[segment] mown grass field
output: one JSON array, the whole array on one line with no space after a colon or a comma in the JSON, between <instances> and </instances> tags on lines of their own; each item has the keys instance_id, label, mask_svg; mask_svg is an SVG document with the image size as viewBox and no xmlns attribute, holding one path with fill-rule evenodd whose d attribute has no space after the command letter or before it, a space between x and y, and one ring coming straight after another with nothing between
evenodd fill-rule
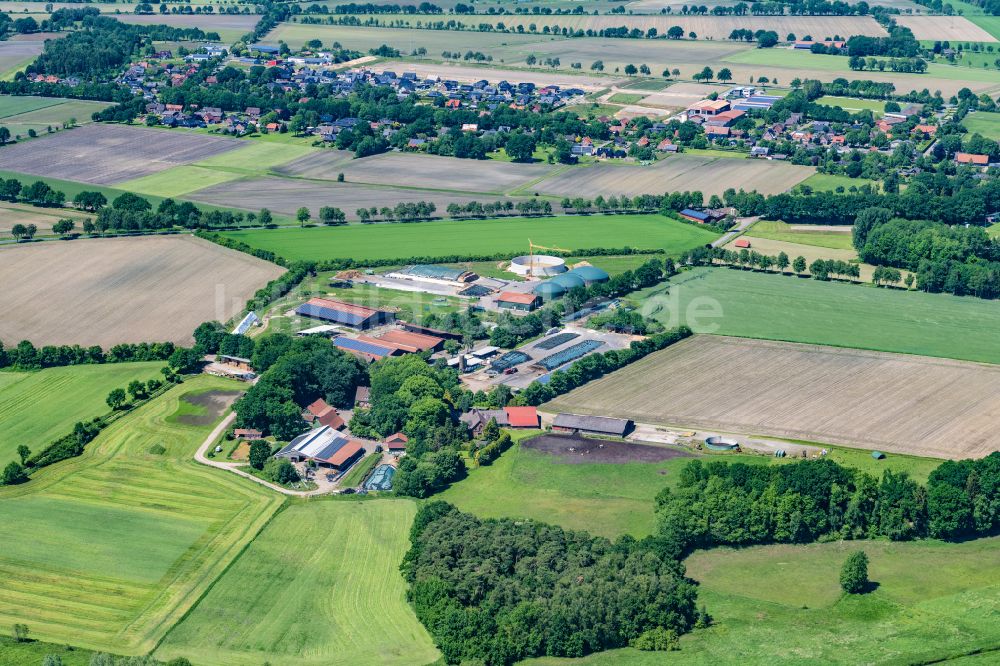
<instances>
[{"instance_id":1,"label":"mown grass field","mask_svg":"<svg viewBox=\"0 0 1000 666\"><path fill-rule=\"evenodd\" d=\"M409 544L408 533L417 506L412 501L397 499L362 501L316 501L292 505L280 512L183 621L168 636L155 655L162 660L184 655L196 663L213 664L256 665L269 661L282 664L352 665L357 664L429 664L438 659L437 649L405 600L405 585L398 567Z\"/></svg>"},{"instance_id":2,"label":"mown grass field","mask_svg":"<svg viewBox=\"0 0 1000 666\"><path fill-rule=\"evenodd\" d=\"M406 224L352 225L337 227L266 229L226 232L222 235L277 254L291 260L325 260L337 258L351 258L361 261L421 256L482 255L528 251L528 238L539 244L574 249L630 246L643 249L662 249L674 256L714 240L718 235L708 230L675 221L656 214L638 215L559 216L548 218L507 218L470 221L440 221Z\"/></svg>"},{"instance_id":3,"label":"mown grass field","mask_svg":"<svg viewBox=\"0 0 1000 666\"><path fill-rule=\"evenodd\" d=\"M46 134L50 127L54 130L60 130L64 122L74 121L78 124L90 123L92 114L112 105L108 102L99 102L61 98L50 98L30 96L0 96L0 125L8 128L13 136L27 138L29 129L33 129L40 135Z\"/></svg>"},{"instance_id":4,"label":"mown grass field","mask_svg":"<svg viewBox=\"0 0 1000 666\"><path fill-rule=\"evenodd\" d=\"M205 375L195 377L112 424L88 446L83 455L38 471L29 483L0 489L0 511L7 524L31 527L9 531L0 554L0 626L9 627L16 622L26 623L37 640L136 655L151 650L267 522L283 500L253 483L194 463L192 454L213 426L182 425L174 418L187 394L242 388L238 383Z\"/></svg>"},{"instance_id":5,"label":"mown grass field","mask_svg":"<svg viewBox=\"0 0 1000 666\"><path fill-rule=\"evenodd\" d=\"M844 231L838 231L819 228L815 229L805 228L805 225L794 226L780 221L773 221L761 220L753 225L749 234L755 237L832 249L853 251L852 238L849 227L844 227Z\"/></svg>"},{"instance_id":6,"label":"mown grass field","mask_svg":"<svg viewBox=\"0 0 1000 666\"><path fill-rule=\"evenodd\" d=\"M165 364L158 362L91 365L47 369L34 372L0 372L0 467L17 458L16 448L23 443L36 453L56 439L70 433L76 421L85 421L110 411L104 399L114 388L125 388L131 380L162 379L159 369Z\"/></svg>"},{"instance_id":7,"label":"mown grass field","mask_svg":"<svg viewBox=\"0 0 1000 666\"><path fill-rule=\"evenodd\" d=\"M970 135L976 133L980 134L985 137L996 140L1000 139L1000 113L979 111L979 112L967 114L961 123L968 129Z\"/></svg>"},{"instance_id":8,"label":"mown grass field","mask_svg":"<svg viewBox=\"0 0 1000 666\"><path fill-rule=\"evenodd\" d=\"M247 140L244 146L188 165L177 166L154 174L127 181L118 185L122 189L146 195L165 197L176 197L211 186L248 177L264 175L277 166L315 152L312 148L295 144Z\"/></svg>"},{"instance_id":9,"label":"mown grass field","mask_svg":"<svg viewBox=\"0 0 1000 666\"><path fill-rule=\"evenodd\" d=\"M801 182L799 186L807 186L818 191L833 191L842 188L849 191L851 187L859 188L866 185L878 186L877 182L863 178L851 178L843 175L833 174L815 173Z\"/></svg>"},{"instance_id":10,"label":"mown grass field","mask_svg":"<svg viewBox=\"0 0 1000 666\"><path fill-rule=\"evenodd\" d=\"M688 575L700 582L699 603L705 603L714 620L714 626L682 637L680 651L668 655L627 649L599 653L580 660L542 659L526 662L534 665L649 666L656 664L719 664L883 663L894 664L931 663L980 650L995 650L1000 643L1000 625L995 621L1000 609L1000 559L995 557L1000 541L997 537L955 544L932 541L904 543L878 542L838 542L800 546L782 545L697 552L687 559ZM867 595L841 596L838 584L839 570L848 553L861 548L870 556L869 577L880 586ZM996 652L984 656L980 663L996 663Z\"/></svg>"},{"instance_id":11,"label":"mown grass field","mask_svg":"<svg viewBox=\"0 0 1000 666\"><path fill-rule=\"evenodd\" d=\"M702 268L682 273L673 279L669 288L657 287L640 293L632 299L649 315L671 326L686 322L698 332L898 352L994 363L1000 363L1000 346L994 333L1000 325L1000 312L992 302L972 298L912 291L906 292L747 271Z\"/></svg>"},{"instance_id":12,"label":"mown grass field","mask_svg":"<svg viewBox=\"0 0 1000 666\"><path fill-rule=\"evenodd\" d=\"M885 101L853 98L837 96L826 95L815 100L816 104L838 107L853 113L864 110L871 110L876 116L880 116L884 113Z\"/></svg>"}]
</instances>

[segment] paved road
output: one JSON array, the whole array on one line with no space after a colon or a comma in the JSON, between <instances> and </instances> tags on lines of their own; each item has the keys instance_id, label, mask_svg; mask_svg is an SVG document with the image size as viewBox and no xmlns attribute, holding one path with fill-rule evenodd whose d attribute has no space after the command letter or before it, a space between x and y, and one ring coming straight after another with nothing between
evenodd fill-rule
<instances>
[{"instance_id":1,"label":"paved road","mask_svg":"<svg viewBox=\"0 0 1000 666\"><path fill-rule=\"evenodd\" d=\"M759 220L759 216L738 218L736 226L711 244L714 247L720 247L725 245L742 233L750 226Z\"/></svg>"},{"instance_id":2,"label":"paved road","mask_svg":"<svg viewBox=\"0 0 1000 666\"><path fill-rule=\"evenodd\" d=\"M252 475L244 471L235 463L228 463L215 460L206 455L209 449L219 438L222 434L235 420L236 414L232 412L219 423L207 437L195 454L195 460L202 464L231 472L281 493L292 496L305 497L319 495L330 492L329 489L320 488L309 491L298 491L285 488Z\"/></svg>"}]
</instances>

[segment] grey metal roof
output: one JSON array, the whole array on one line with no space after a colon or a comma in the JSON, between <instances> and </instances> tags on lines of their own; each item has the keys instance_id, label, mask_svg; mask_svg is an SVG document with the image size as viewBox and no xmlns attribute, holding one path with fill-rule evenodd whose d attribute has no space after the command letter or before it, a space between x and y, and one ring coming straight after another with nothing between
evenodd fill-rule
<instances>
[{"instance_id":1,"label":"grey metal roof","mask_svg":"<svg viewBox=\"0 0 1000 666\"><path fill-rule=\"evenodd\" d=\"M553 419L553 426L563 428L610 434L623 436L631 425L631 420L610 417L581 415L560 413Z\"/></svg>"}]
</instances>

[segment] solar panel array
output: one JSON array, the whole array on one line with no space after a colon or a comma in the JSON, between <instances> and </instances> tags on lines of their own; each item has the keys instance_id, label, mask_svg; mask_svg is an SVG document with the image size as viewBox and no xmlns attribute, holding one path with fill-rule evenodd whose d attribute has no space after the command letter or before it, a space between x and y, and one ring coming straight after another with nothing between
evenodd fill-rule
<instances>
[{"instance_id":1,"label":"solar panel array","mask_svg":"<svg viewBox=\"0 0 1000 666\"><path fill-rule=\"evenodd\" d=\"M538 365L548 371L553 370L565 364L582 357L600 347L605 343L597 340L585 340L582 342L578 343L556 353L546 357L539 361Z\"/></svg>"},{"instance_id":2,"label":"solar panel array","mask_svg":"<svg viewBox=\"0 0 1000 666\"><path fill-rule=\"evenodd\" d=\"M392 352L394 348L380 346L375 344L351 338L341 336L333 339L333 344L338 347L343 349L380 356L389 356Z\"/></svg>"},{"instance_id":3,"label":"solar panel array","mask_svg":"<svg viewBox=\"0 0 1000 666\"><path fill-rule=\"evenodd\" d=\"M502 372L509 368L531 360L530 356L523 352L514 350L507 352L492 362L490 366L491 370L495 372Z\"/></svg>"},{"instance_id":4,"label":"solar panel array","mask_svg":"<svg viewBox=\"0 0 1000 666\"><path fill-rule=\"evenodd\" d=\"M545 338L534 346L537 349L546 350L550 350L562 345L580 336L576 333L563 332Z\"/></svg>"},{"instance_id":5,"label":"solar panel array","mask_svg":"<svg viewBox=\"0 0 1000 666\"><path fill-rule=\"evenodd\" d=\"M365 322L367 318L354 313L347 312L309 303L305 303L296 308L296 314L325 320L352 326L359 326Z\"/></svg>"},{"instance_id":6,"label":"solar panel array","mask_svg":"<svg viewBox=\"0 0 1000 666\"><path fill-rule=\"evenodd\" d=\"M249 330L251 326L260 321L256 313L251 311L241 321L233 331L232 334L237 335L243 335Z\"/></svg>"}]
</instances>

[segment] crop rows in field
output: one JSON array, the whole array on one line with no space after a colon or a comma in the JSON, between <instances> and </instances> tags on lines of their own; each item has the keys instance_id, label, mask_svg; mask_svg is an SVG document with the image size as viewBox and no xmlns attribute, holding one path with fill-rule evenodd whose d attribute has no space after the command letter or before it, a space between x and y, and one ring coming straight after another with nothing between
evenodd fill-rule
<instances>
[{"instance_id":1,"label":"crop rows in field","mask_svg":"<svg viewBox=\"0 0 1000 666\"><path fill-rule=\"evenodd\" d=\"M173 167L194 162L231 150L244 144L232 138L118 125L91 124L70 131L60 132L40 139L5 147L0 152L0 168L21 173L102 185L112 184L154 173Z\"/></svg>"},{"instance_id":2,"label":"crop rows in field","mask_svg":"<svg viewBox=\"0 0 1000 666\"><path fill-rule=\"evenodd\" d=\"M235 383L204 376L192 379L116 422L90 444L82 456L39 471L28 484L0 489L0 511L13 524L31 527L8 533L0 560L0 573L6 583L0 588L0 621L5 627L19 621L28 625L34 638L129 654L148 652L189 608L278 508L281 499L254 485L196 464L189 459L212 425L187 426L170 417L180 409L181 396L216 388L233 389Z\"/></svg>"},{"instance_id":3,"label":"crop rows in field","mask_svg":"<svg viewBox=\"0 0 1000 666\"><path fill-rule=\"evenodd\" d=\"M6 287L0 291L0 341L32 340L35 344L97 344L106 347L123 342L160 341L190 343L192 331L201 322L211 320L225 321L239 313L253 292L284 272L279 266L188 236L153 236L149 237L81 240L65 243L48 242L0 248L0 280Z\"/></svg>"},{"instance_id":4,"label":"crop rows in field","mask_svg":"<svg viewBox=\"0 0 1000 666\"><path fill-rule=\"evenodd\" d=\"M550 410L613 415L638 421L807 440L942 458L982 457L1000 446L1000 438L994 425L1000 413L1000 367L856 350L698 335L554 400Z\"/></svg>"},{"instance_id":5,"label":"crop rows in field","mask_svg":"<svg viewBox=\"0 0 1000 666\"><path fill-rule=\"evenodd\" d=\"M683 191L700 191L707 196L722 193L729 188L742 188L748 191L756 190L764 194L781 193L813 174L812 168L780 162L722 158L682 154L669 157L649 166L620 165L601 163L589 167L565 171L533 185L534 190L554 196L579 196L582 192L589 196L629 195Z\"/></svg>"},{"instance_id":6,"label":"crop rows in field","mask_svg":"<svg viewBox=\"0 0 1000 666\"><path fill-rule=\"evenodd\" d=\"M317 152L274 169L279 174L302 178L335 181L339 173L343 173L347 182L413 188L462 190L474 192L499 194L545 176L555 168L545 163L519 164L494 160L475 161L450 157L404 153L388 153L354 160L352 153L331 150Z\"/></svg>"},{"instance_id":7,"label":"crop rows in field","mask_svg":"<svg viewBox=\"0 0 1000 666\"><path fill-rule=\"evenodd\" d=\"M405 599L405 585L398 567L408 544L407 535L416 507L408 500L379 500L364 502L322 501L290 506L275 518L197 606L167 637L156 656L163 659L184 655L196 662L255 666L266 656L273 662L328 666L355 664L420 664L434 662L438 655L426 630L419 623Z\"/></svg>"}]
</instances>

